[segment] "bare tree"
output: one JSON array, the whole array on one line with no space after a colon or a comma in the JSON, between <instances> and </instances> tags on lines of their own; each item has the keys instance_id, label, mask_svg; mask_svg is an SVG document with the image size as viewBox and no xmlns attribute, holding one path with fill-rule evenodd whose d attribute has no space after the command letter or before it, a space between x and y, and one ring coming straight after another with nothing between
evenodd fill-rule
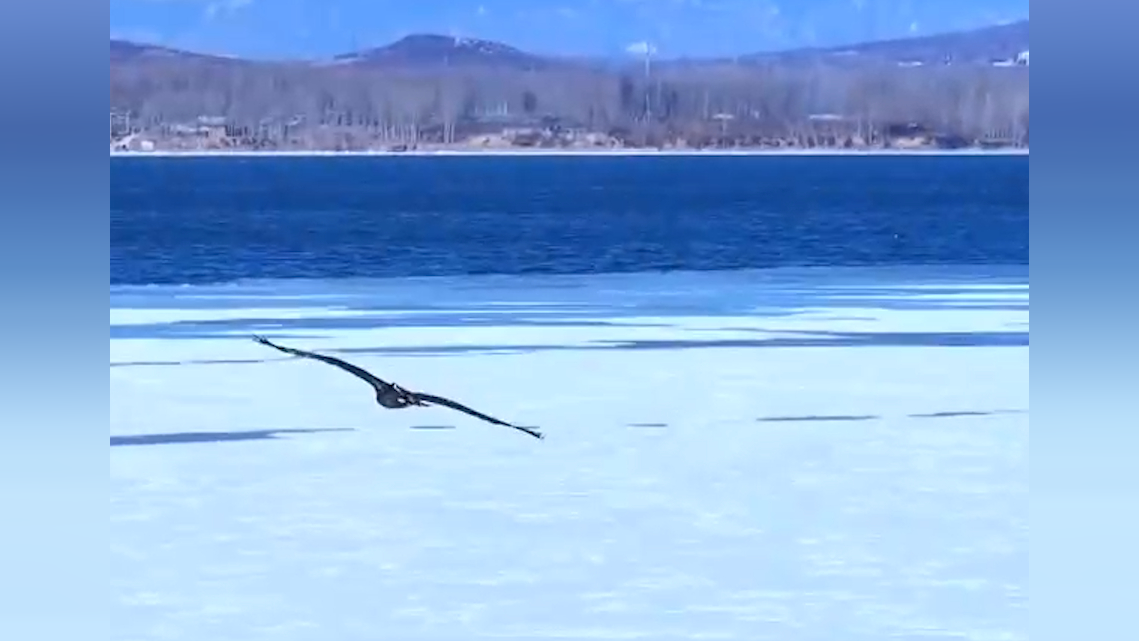
<instances>
[{"instance_id":1,"label":"bare tree","mask_svg":"<svg viewBox=\"0 0 1139 641\"><path fill-rule=\"evenodd\" d=\"M637 70L624 71L569 64L538 69L470 65L436 66L351 64L322 66L297 63L269 63L174 56L112 62L110 76L111 111L131 114L130 126L173 143L204 116L222 118L234 145L366 147L376 144L418 144L428 136L444 144L460 143L471 132L523 123L611 133L633 144L665 144L677 141L698 145L881 146L903 125L931 137L1028 145L1029 78L1027 68L996 68L977 65L906 67L871 61L855 64L830 61L737 63L657 64L650 79Z\"/></svg>"}]
</instances>

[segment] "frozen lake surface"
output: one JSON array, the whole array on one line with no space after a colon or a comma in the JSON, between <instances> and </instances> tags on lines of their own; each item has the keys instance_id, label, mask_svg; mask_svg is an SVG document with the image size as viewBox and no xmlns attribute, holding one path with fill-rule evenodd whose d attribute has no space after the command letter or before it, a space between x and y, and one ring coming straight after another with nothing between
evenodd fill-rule
<instances>
[{"instance_id":1,"label":"frozen lake surface","mask_svg":"<svg viewBox=\"0 0 1139 641\"><path fill-rule=\"evenodd\" d=\"M1029 354L1026 269L992 275L896 270L800 270L693 274L271 282L196 287L111 287L110 317L111 639L124 640L582 639L1007 640L1028 638ZM408 388L444 395L504 419L544 429L544 442L441 408L382 411L363 382L319 362L288 358L247 339L251 333L348 359Z\"/></svg>"}]
</instances>

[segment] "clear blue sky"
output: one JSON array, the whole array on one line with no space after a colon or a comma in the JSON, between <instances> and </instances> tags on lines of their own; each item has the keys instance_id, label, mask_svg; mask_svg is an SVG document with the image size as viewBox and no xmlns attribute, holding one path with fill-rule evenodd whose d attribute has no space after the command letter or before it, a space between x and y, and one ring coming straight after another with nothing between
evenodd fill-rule
<instances>
[{"instance_id":1,"label":"clear blue sky","mask_svg":"<svg viewBox=\"0 0 1139 641\"><path fill-rule=\"evenodd\" d=\"M725 55L810 45L836 45L850 42L982 26L1029 17L1029 0L110 0L110 36L216 53L269 58L322 57L366 47L383 45L409 33L431 32L497 40L534 52L619 56L631 43L651 41L662 56Z\"/></svg>"}]
</instances>

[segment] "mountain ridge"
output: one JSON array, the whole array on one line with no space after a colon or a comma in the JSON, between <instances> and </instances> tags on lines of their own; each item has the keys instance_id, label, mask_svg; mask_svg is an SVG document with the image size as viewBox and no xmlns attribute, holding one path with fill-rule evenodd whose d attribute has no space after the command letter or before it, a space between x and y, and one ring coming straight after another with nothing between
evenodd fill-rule
<instances>
[{"instance_id":1,"label":"mountain ridge","mask_svg":"<svg viewBox=\"0 0 1139 641\"><path fill-rule=\"evenodd\" d=\"M121 39L110 39L110 62L127 62L159 58L167 60L183 57L208 60L256 63L391 66L498 66L514 69L542 69L554 66L629 63L633 60L614 61L598 57L566 56L529 52L499 41L457 37L428 33L419 33L406 36L386 45L337 54L330 58L261 60L217 55ZM919 36L868 41L823 48L801 48L763 52L742 53L732 58L714 57L661 57L653 61L659 65L680 62L687 64L722 63L728 60L744 63L842 57L895 62L916 62L930 64L942 62L988 63L994 60L1014 58L1020 53L1029 49L1029 19L1004 24Z\"/></svg>"}]
</instances>

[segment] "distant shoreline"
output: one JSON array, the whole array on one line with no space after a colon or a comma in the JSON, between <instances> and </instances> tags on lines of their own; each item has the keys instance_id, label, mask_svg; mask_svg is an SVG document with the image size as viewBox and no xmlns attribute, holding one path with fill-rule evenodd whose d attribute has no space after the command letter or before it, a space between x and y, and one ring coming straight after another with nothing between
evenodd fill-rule
<instances>
[{"instance_id":1,"label":"distant shoreline","mask_svg":"<svg viewBox=\"0 0 1139 641\"><path fill-rule=\"evenodd\" d=\"M151 157L162 158L185 157L397 157L470 156L474 157L579 156L600 156L621 157L644 156L708 157L745 156L998 156L1029 156L1028 148L968 149L863 149L859 150L837 149L716 149L706 150L684 149L622 149L430 149L395 152L382 150L370 151L333 151L311 150L286 151L222 150L202 150L110 151L110 157Z\"/></svg>"}]
</instances>

